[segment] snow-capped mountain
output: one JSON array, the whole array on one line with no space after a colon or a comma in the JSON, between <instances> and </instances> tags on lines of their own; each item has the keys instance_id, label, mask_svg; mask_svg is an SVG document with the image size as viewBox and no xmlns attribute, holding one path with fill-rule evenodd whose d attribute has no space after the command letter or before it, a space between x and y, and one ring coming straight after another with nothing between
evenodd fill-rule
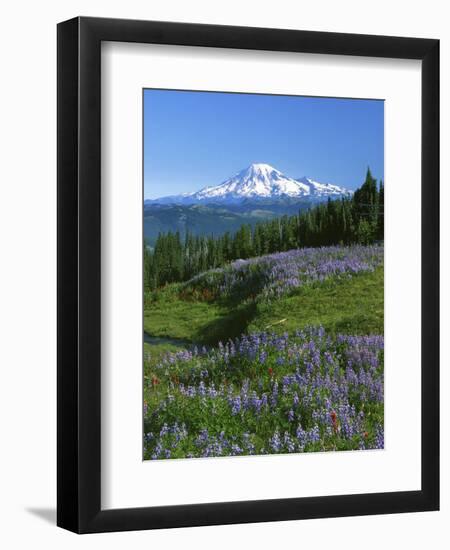
<instances>
[{"instance_id":1,"label":"snow-capped mountain","mask_svg":"<svg viewBox=\"0 0 450 550\"><path fill-rule=\"evenodd\" d=\"M344 188L330 183L322 183L318 182L306 177L304 177L296 180L296 181L309 187L310 192L309 195L310 197L323 198L338 198L344 196L349 196L353 194L353 191Z\"/></svg>"},{"instance_id":2,"label":"snow-capped mountain","mask_svg":"<svg viewBox=\"0 0 450 550\"><path fill-rule=\"evenodd\" d=\"M261 163L254 163L218 185L206 187L196 192L160 198L144 202L148 203L171 204L222 203L238 203L243 201L268 199L272 200L283 199L302 199L316 201L352 195L351 191L329 183L320 183L306 177L295 179L289 177L270 165Z\"/></svg>"},{"instance_id":3,"label":"snow-capped mountain","mask_svg":"<svg viewBox=\"0 0 450 550\"><path fill-rule=\"evenodd\" d=\"M207 187L192 195L196 200L215 199L219 198L224 199L259 198L269 198L285 196L292 197L297 197L307 193L307 187L291 178L284 175L278 170L267 164L253 164L246 168L217 186Z\"/></svg>"}]
</instances>

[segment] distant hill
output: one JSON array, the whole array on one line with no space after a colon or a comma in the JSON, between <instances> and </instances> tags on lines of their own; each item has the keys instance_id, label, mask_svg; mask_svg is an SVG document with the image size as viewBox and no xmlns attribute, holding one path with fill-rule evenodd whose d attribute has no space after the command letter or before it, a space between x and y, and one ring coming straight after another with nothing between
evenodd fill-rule
<instances>
[{"instance_id":1,"label":"distant hill","mask_svg":"<svg viewBox=\"0 0 450 550\"><path fill-rule=\"evenodd\" d=\"M144 204L144 236L149 246L153 247L159 233L175 232L179 231L183 238L187 231L196 235L211 235L218 236L228 232L234 233L244 224L249 224L253 227L258 221L270 219L286 214L295 214L310 207L309 201L287 200L275 202L267 200L256 203L249 201L245 201L240 204L226 206L219 204L172 205L150 204Z\"/></svg>"}]
</instances>

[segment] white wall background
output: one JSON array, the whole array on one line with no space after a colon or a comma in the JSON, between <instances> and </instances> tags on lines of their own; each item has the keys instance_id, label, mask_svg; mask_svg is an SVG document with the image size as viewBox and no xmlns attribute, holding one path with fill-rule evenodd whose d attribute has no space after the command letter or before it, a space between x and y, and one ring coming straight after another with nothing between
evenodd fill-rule
<instances>
[{"instance_id":1,"label":"white wall background","mask_svg":"<svg viewBox=\"0 0 450 550\"><path fill-rule=\"evenodd\" d=\"M311 2L230 0L218 3L205 0L171 0L148 2L133 0L76 0L34 2L17 0L3 8L1 29L0 172L0 365L2 376L0 383L0 544L7 549L23 548L32 545L48 548L95 548L99 543L111 549L124 547L185 548L297 547L312 545L316 548L377 549L401 544L405 548L447 548L449 543L450 499L449 467L450 459L450 400L448 396L450 347L449 285L442 284L442 391L442 510L438 513L429 513L214 527L101 535L78 537L55 527L56 407L56 22L78 15L163 20L441 38L441 81L442 281L450 280L449 223L446 211L449 204L450 148L450 42L446 1L384 0L368 3L357 0L318 0Z\"/></svg>"}]
</instances>

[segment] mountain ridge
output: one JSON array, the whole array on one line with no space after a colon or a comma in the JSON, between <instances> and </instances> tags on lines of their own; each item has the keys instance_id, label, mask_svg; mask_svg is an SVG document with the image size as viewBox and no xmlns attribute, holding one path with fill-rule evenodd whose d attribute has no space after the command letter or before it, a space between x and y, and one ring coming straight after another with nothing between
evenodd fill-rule
<instances>
[{"instance_id":1,"label":"mountain ridge","mask_svg":"<svg viewBox=\"0 0 450 550\"><path fill-rule=\"evenodd\" d=\"M297 179L291 178L269 164L261 163L253 163L246 168L238 172L218 185L205 187L196 192L167 196L154 199L146 199L143 204L176 204L185 205L215 203L232 204L248 201L291 199L306 200L313 202L318 202L331 198L349 197L354 193L347 189L331 183L321 183L305 176Z\"/></svg>"}]
</instances>

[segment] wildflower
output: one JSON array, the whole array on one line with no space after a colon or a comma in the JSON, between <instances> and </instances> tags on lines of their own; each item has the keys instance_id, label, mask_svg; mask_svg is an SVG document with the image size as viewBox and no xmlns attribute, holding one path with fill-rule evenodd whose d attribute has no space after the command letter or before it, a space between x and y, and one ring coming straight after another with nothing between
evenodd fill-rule
<instances>
[{"instance_id":1,"label":"wildflower","mask_svg":"<svg viewBox=\"0 0 450 550\"><path fill-rule=\"evenodd\" d=\"M302 426L298 425L296 432L296 435L300 449L301 450L303 450L307 442L307 434L305 430L303 430Z\"/></svg>"},{"instance_id":2,"label":"wildflower","mask_svg":"<svg viewBox=\"0 0 450 550\"><path fill-rule=\"evenodd\" d=\"M335 411L331 411L330 415L332 423L332 426L335 433L338 431L338 426L337 415Z\"/></svg>"},{"instance_id":3,"label":"wildflower","mask_svg":"<svg viewBox=\"0 0 450 550\"><path fill-rule=\"evenodd\" d=\"M278 431L275 431L275 432L270 440L270 445L273 451L275 452L279 452L281 448L281 441L280 436Z\"/></svg>"},{"instance_id":4,"label":"wildflower","mask_svg":"<svg viewBox=\"0 0 450 550\"><path fill-rule=\"evenodd\" d=\"M382 421L367 431L382 410L378 404L383 402L383 356L384 340L382 335L338 335L334 337L317 327L302 329L291 335L263 332L247 335L222 343L221 347L171 353L164 356L153 365L154 374L150 374L149 386L160 386L164 391L153 392L151 403L144 401L145 431L143 438L145 458L161 459L181 456L182 448L186 457L204 457L330 450L338 433L342 448L384 448L384 433ZM199 418L209 422L210 417L221 421L231 433L197 428ZM275 376L277 360L281 355L284 359L279 378ZM266 367L258 369L261 356ZM183 418L185 424L175 421L174 418ZM267 425L275 426L267 434ZM284 427L291 426L287 432Z\"/></svg>"},{"instance_id":5,"label":"wildflower","mask_svg":"<svg viewBox=\"0 0 450 550\"><path fill-rule=\"evenodd\" d=\"M293 441L291 437L288 432L285 432L284 437L284 443L286 448L289 453L291 453L295 451L295 446Z\"/></svg>"},{"instance_id":6,"label":"wildflower","mask_svg":"<svg viewBox=\"0 0 450 550\"><path fill-rule=\"evenodd\" d=\"M383 449L384 447L384 431L382 426L378 425L376 429L375 444L375 448L379 449Z\"/></svg>"}]
</instances>

